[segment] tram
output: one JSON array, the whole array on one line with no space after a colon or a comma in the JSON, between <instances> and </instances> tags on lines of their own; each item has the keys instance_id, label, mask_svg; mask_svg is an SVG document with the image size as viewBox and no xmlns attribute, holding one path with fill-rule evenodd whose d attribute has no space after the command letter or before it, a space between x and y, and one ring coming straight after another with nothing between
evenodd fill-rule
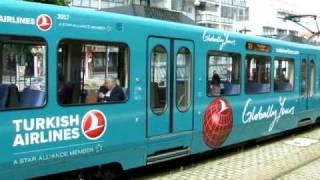
<instances>
[{"instance_id":1,"label":"tram","mask_svg":"<svg viewBox=\"0 0 320 180\"><path fill-rule=\"evenodd\" d=\"M100 171L118 168L124 170L148 165L219 148L283 132L288 130L318 122L320 115L320 49L314 46L228 32L202 27L92 10L39 4L19 1L0 1L0 135L1 139L0 162L0 177L7 177L11 179L21 179L39 177L76 170L94 169ZM101 96L110 97L100 101Z\"/></svg>"}]
</instances>

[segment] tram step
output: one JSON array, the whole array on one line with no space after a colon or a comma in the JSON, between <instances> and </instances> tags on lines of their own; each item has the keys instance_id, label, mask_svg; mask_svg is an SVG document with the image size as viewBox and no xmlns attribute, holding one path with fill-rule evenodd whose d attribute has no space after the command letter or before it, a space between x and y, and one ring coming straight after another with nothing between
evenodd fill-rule
<instances>
[{"instance_id":1,"label":"tram step","mask_svg":"<svg viewBox=\"0 0 320 180\"><path fill-rule=\"evenodd\" d=\"M157 152L148 156L147 159L147 165L153 164L165 161L182 157L189 155L191 151L191 148L189 147L179 147L175 148L162 151Z\"/></svg>"},{"instance_id":2,"label":"tram step","mask_svg":"<svg viewBox=\"0 0 320 180\"><path fill-rule=\"evenodd\" d=\"M299 121L298 122L298 127L306 126L314 123L313 122L310 118L309 118L305 118L307 119L303 119Z\"/></svg>"}]
</instances>

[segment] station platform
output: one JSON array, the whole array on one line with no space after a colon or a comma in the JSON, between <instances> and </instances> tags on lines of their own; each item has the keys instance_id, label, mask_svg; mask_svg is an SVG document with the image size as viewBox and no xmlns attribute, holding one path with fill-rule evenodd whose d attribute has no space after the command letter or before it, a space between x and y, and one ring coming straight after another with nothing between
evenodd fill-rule
<instances>
[{"instance_id":1,"label":"station platform","mask_svg":"<svg viewBox=\"0 0 320 180\"><path fill-rule=\"evenodd\" d=\"M203 155L199 155L185 158L163 163L150 167L140 169L129 174L129 179L143 179L166 180L205 180L212 179L216 180L223 179L232 179L259 180L278 179L283 180L290 179L309 180L320 179L320 125L305 128L289 132L285 134L267 141L251 143L247 145L242 146L220 152L210 152Z\"/></svg>"}]
</instances>

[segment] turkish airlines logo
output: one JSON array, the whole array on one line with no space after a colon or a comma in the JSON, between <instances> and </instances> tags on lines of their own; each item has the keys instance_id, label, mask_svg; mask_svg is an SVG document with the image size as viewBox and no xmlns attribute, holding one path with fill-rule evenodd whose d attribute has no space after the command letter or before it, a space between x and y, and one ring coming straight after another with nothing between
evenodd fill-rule
<instances>
[{"instance_id":1,"label":"turkish airlines logo","mask_svg":"<svg viewBox=\"0 0 320 180\"><path fill-rule=\"evenodd\" d=\"M82 131L85 137L91 140L96 140L103 136L104 132L105 133L107 126L107 120L103 112L96 110L92 110L88 112L87 112L83 118L82 123Z\"/></svg>"},{"instance_id":2,"label":"turkish airlines logo","mask_svg":"<svg viewBox=\"0 0 320 180\"><path fill-rule=\"evenodd\" d=\"M52 27L52 19L49 15L43 14L41 16L40 14L37 18L37 26L40 30L45 31L49 31Z\"/></svg>"}]
</instances>

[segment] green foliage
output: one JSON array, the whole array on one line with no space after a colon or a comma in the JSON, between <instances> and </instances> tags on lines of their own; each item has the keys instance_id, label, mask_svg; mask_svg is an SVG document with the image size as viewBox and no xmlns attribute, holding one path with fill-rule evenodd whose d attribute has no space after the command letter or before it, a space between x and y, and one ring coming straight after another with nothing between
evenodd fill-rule
<instances>
[{"instance_id":1,"label":"green foliage","mask_svg":"<svg viewBox=\"0 0 320 180\"><path fill-rule=\"evenodd\" d=\"M68 5L68 1L66 0L26 0L24 1L36 2L40 3L53 4L65 6Z\"/></svg>"}]
</instances>

